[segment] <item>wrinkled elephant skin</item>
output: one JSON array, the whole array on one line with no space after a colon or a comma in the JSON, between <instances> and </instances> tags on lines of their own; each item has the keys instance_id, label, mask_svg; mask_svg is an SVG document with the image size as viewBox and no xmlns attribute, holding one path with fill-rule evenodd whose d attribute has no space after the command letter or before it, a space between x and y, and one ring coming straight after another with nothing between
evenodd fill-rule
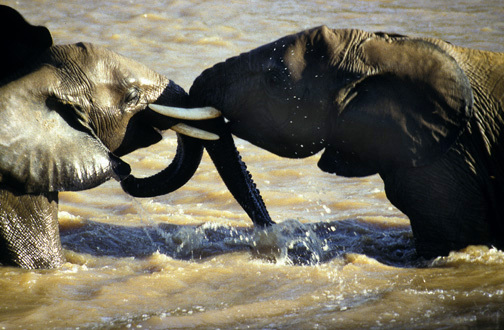
<instances>
[{"instance_id":1,"label":"wrinkled elephant skin","mask_svg":"<svg viewBox=\"0 0 504 330\"><path fill-rule=\"evenodd\" d=\"M64 261L59 237L57 216L59 191L89 189L113 178L120 180L129 177L130 167L118 157L134 150L158 142L161 138L160 129L166 129L179 122L157 114L146 107L152 103L186 108L188 101L187 93L172 81L140 64L104 48L92 44L52 45L51 33L46 28L29 25L18 12L8 6L0 6L0 24L8 31L2 51L3 61L0 65L0 165L0 263L28 268L48 268L60 266ZM166 190L175 190L189 180L198 165L202 150L201 142L194 146L187 142L187 148L178 148L185 156L176 158L179 162L164 177L185 179L165 182ZM180 136L181 141L193 139ZM187 164L183 163L186 159L191 161Z\"/></svg>"}]
</instances>

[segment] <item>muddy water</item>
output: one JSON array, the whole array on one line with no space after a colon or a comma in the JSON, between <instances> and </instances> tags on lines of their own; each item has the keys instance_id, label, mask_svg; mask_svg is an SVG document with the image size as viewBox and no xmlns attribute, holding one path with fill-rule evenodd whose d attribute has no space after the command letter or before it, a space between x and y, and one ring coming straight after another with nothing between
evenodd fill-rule
<instances>
[{"instance_id":1,"label":"muddy water","mask_svg":"<svg viewBox=\"0 0 504 330\"><path fill-rule=\"evenodd\" d=\"M72 328L314 328L495 328L504 325L504 252L480 247L471 247L435 261L418 260L415 256L408 219L387 201L381 180L376 176L360 179L340 178L323 173L316 168L317 156L303 160L282 159L259 149L242 140L236 140L239 149L262 193L273 219L282 224L270 232L254 232L250 221L227 191L206 154L197 173L187 185L170 195L149 199L134 199L124 194L117 182L109 182L93 190L61 194L60 221L67 263L58 270L30 271L0 267L0 327L9 329ZM504 52L504 7L501 0L436 2L432 0L342 1L152 1L100 0L50 3L43 1L2 1L21 11L30 22L48 26L58 44L88 41L103 45L146 64L169 77L187 89L202 70L224 59L299 30L323 24L336 28L349 27L442 38L459 45ZM174 133L166 133L164 140L157 145L125 157L137 175L148 175L164 167L173 157L176 146ZM294 266L298 261L309 265Z\"/></svg>"}]
</instances>

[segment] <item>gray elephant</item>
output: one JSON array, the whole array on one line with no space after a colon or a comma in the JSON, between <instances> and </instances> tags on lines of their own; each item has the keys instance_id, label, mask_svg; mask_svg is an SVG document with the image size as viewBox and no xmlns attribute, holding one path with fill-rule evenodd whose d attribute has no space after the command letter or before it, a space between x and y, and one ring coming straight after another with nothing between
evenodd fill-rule
<instances>
[{"instance_id":1,"label":"gray elephant","mask_svg":"<svg viewBox=\"0 0 504 330\"><path fill-rule=\"evenodd\" d=\"M334 30L322 26L291 35L220 63L205 71L195 80L189 94L196 106L213 106L223 113L233 134L278 155L293 158L307 157L323 150L318 166L324 171L347 177L361 177L378 173L383 180L388 199L409 217L419 254L426 257L438 256L471 244L483 244L504 247L504 54L458 47L438 39L410 37L384 33L370 33L354 29Z\"/></svg>"},{"instance_id":2,"label":"gray elephant","mask_svg":"<svg viewBox=\"0 0 504 330\"><path fill-rule=\"evenodd\" d=\"M198 167L205 146L222 173L229 173L230 177L224 180L256 221L267 223L271 221L260 196L233 143L231 135L225 128L223 118L217 118L213 110L170 108L170 118L149 109L147 105L153 103L184 108L188 106L188 94L175 83L138 63L99 46L83 43L69 45L53 46L51 36L47 28L29 25L18 12L8 6L0 6L0 22L2 29L8 28L11 34L5 36L4 45L12 42L12 48L6 47L2 50L4 59L0 66L0 113L2 120L0 127L0 263L28 268L48 268L60 266L64 261L59 235L57 215L59 191L89 189L113 178L120 180L125 191L140 197L171 192L187 182ZM153 178L137 179L130 174L130 167L118 157L135 150L158 142L161 138L160 130L170 128L191 136L178 135L179 144L176 156L168 168ZM196 120L203 129L207 128L222 136L191 128L186 124ZM211 139L202 143L200 138Z\"/></svg>"}]
</instances>

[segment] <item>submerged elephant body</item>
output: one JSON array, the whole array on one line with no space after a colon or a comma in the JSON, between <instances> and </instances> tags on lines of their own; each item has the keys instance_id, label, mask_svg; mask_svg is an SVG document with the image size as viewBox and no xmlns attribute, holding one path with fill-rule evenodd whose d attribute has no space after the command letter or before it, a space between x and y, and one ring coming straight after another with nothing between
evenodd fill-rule
<instances>
[{"instance_id":1,"label":"submerged elephant body","mask_svg":"<svg viewBox=\"0 0 504 330\"><path fill-rule=\"evenodd\" d=\"M461 48L437 39L417 38L381 33L370 33L358 30L331 30L324 26L288 36L218 64L202 73L191 86L190 97L200 105L213 106L223 113L233 134L278 155L293 158L307 157L324 149L318 165L324 171L350 177L360 177L378 173L383 178L388 199L410 218L418 253L428 258L473 244L504 246L504 54Z\"/></svg>"}]
</instances>

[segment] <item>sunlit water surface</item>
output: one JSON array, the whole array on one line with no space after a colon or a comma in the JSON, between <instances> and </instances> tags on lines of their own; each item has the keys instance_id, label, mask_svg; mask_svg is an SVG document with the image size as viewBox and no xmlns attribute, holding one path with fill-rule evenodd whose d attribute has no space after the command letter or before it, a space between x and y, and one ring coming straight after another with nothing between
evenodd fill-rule
<instances>
[{"instance_id":1,"label":"sunlit water surface","mask_svg":"<svg viewBox=\"0 0 504 330\"><path fill-rule=\"evenodd\" d=\"M196 174L188 184L172 194L149 199L134 199L123 193L118 183L113 181L89 191L62 193L59 216L67 263L58 270L31 271L0 267L0 327L33 329L50 328L323 328L494 328L504 326L504 253L494 249L471 247L433 261L418 259L415 255L408 219L387 201L381 180L376 176L360 179L339 178L319 171L316 165L319 156L301 160L281 159L237 138L236 143L262 193L273 219L281 224L275 229L265 232L254 232L251 222L226 189L206 154ZM48 26L57 44L85 41L100 44L148 65L188 89L201 71L217 62L299 30L323 24L336 28L353 28L441 38L458 45L504 52L504 8L502 0L462 1L405 0L375 1L244 1L135 1L101 0L68 2L22 1L2 1L21 11L30 22ZM175 134L166 133L163 142L125 157L139 176L151 174L165 167L174 155L176 147Z\"/></svg>"}]
</instances>

